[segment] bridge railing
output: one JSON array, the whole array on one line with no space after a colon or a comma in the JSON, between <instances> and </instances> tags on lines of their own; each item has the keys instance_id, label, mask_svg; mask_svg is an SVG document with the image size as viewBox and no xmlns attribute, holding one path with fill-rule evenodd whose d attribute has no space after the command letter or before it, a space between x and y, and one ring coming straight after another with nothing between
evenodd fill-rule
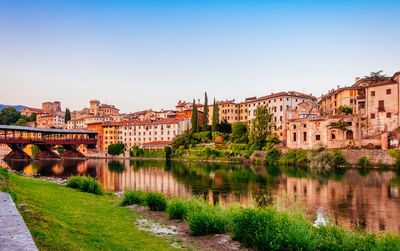
<instances>
[{"instance_id":1,"label":"bridge railing","mask_svg":"<svg viewBox=\"0 0 400 251\"><path fill-rule=\"evenodd\" d=\"M84 144L89 145L98 143L96 138L71 138L73 139L63 138L58 139L52 138L41 138L19 137L8 137L0 136L0 143L6 144L9 143L36 144L41 144L62 145L67 145Z\"/></svg>"}]
</instances>

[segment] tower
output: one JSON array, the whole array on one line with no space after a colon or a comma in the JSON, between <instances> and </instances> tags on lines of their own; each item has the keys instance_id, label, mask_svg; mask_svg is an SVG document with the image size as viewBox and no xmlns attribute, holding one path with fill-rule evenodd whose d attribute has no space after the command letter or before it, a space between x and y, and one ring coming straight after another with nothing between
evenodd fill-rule
<instances>
[{"instance_id":1,"label":"tower","mask_svg":"<svg viewBox=\"0 0 400 251\"><path fill-rule=\"evenodd\" d=\"M96 115L98 114L99 109L100 105L100 101L98 100L90 100L90 113Z\"/></svg>"}]
</instances>

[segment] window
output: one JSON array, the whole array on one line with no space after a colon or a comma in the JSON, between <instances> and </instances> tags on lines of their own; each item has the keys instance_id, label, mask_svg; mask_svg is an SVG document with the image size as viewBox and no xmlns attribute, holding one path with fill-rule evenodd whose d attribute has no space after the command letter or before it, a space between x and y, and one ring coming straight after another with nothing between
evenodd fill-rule
<instances>
[{"instance_id":1,"label":"window","mask_svg":"<svg viewBox=\"0 0 400 251\"><path fill-rule=\"evenodd\" d=\"M295 126L294 124L293 129L296 129L296 125Z\"/></svg>"},{"instance_id":2,"label":"window","mask_svg":"<svg viewBox=\"0 0 400 251\"><path fill-rule=\"evenodd\" d=\"M386 89L386 94L389 95L391 94L391 89Z\"/></svg>"},{"instance_id":3,"label":"window","mask_svg":"<svg viewBox=\"0 0 400 251\"><path fill-rule=\"evenodd\" d=\"M296 142L296 132L294 132L293 135L293 141Z\"/></svg>"},{"instance_id":4,"label":"window","mask_svg":"<svg viewBox=\"0 0 400 251\"><path fill-rule=\"evenodd\" d=\"M331 140L335 140L335 134L333 133L331 133Z\"/></svg>"},{"instance_id":5,"label":"window","mask_svg":"<svg viewBox=\"0 0 400 251\"><path fill-rule=\"evenodd\" d=\"M303 132L303 141L307 141L307 133L305 132Z\"/></svg>"},{"instance_id":6,"label":"window","mask_svg":"<svg viewBox=\"0 0 400 251\"><path fill-rule=\"evenodd\" d=\"M385 110L384 107L384 100L379 100L378 112L379 111L380 112Z\"/></svg>"},{"instance_id":7,"label":"window","mask_svg":"<svg viewBox=\"0 0 400 251\"><path fill-rule=\"evenodd\" d=\"M372 113L371 115L371 119L375 119L375 114Z\"/></svg>"},{"instance_id":8,"label":"window","mask_svg":"<svg viewBox=\"0 0 400 251\"><path fill-rule=\"evenodd\" d=\"M304 124L303 127L306 128L306 124Z\"/></svg>"},{"instance_id":9,"label":"window","mask_svg":"<svg viewBox=\"0 0 400 251\"><path fill-rule=\"evenodd\" d=\"M389 111L386 115L387 118L391 118L391 113Z\"/></svg>"},{"instance_id":10,"label":"window","mask_svg":"<svg viewBox=\"0 0 400 251\"><path fill-rule=\"evenodd\" d=\"M320 135L316 135L316 141L320 141Z\"/></svg>"},{"instance_id":11,"label":"window","mask_svg":"<svg viewBox=\"0 0 400 251\"><path fill-rule=\"evenodd\" d=\"M371 91L371 96L375 96L375 91Z\"/></svg>"}]
</instances>

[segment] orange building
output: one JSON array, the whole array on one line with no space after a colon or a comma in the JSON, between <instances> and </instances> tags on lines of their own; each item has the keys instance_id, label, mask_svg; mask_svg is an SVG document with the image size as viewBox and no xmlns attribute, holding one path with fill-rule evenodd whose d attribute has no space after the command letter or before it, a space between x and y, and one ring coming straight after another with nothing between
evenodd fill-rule
<instances>
[{"instance_id":1,"label":"orange building","mask_svg":"<svg viewBox=\"0 0 400 251\"><path fill-rule=\"evenodd\" d=\"M103 127L102 122L98 122L100 123L91 123L87 125L87 129L90 130L94 131L98 133L97 142L97 147L101 150L103 150Z\"/></svg>"}]
</instances>

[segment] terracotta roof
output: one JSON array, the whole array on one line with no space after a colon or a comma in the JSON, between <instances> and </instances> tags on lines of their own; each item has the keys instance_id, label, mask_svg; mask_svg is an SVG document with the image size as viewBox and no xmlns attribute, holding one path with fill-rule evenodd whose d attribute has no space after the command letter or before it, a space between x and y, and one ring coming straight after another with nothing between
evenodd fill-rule
<instances>
[{"instance_id":1,"label":"terracotta roof","mask_svg":"<svg viewBox=\"0 0 400 251\"><path fill-rule=\"evenodd\" d=\"M34 112L43 113L43 110L38 108L26 107L25 107L20 110L22 110L26 109Z\"/></svg>"},{"instance_id":2,"label":"terracotta roof","mask_svg":"<svg viewBox=\"0 0 400 251\"><path fill-rule=\"evenodd\" d=\"M311 95L306 94L294 91L291 91L287 92L281 92L268 95L260 97L250 101L248 102L256 102L262 100L274 98L284 96L291 96L304 98L308 98L315 99L315 97ZM247 98L246 101L248 100Z\"/></svg>"},{"instance_id":3,"label":"terracotta roof","mask_svg":"<svg viewBox=\"0 0 400 251\"><path fill-rule=\"evenodd\" d=\"M130 121L110 122L105 122L104 121L103 126L114 126L112 125L121 126L134 126L155 125L172 124L176 124L185 119L182 118L165 118L167 119L155 120L137 121L138 120Z\"/></svg>"},{"instance_id":4,"label":"terracotta roof","mask_svg":"<svg viewBox=\"0 0 400 251\"><path fill-rule=\"evenodd\" d=\"M319 103L324 100L332 96L333 95L334 95L341 92L341 91L348 90L360 90L364 87L358 86L352 85L354 86L342 87L341 88L328 92L327 94L323 95L318 99L320 99L318 103Z\"/></svg>"},{"instance_id":5,"label":"terracotta roof","mask_svg":"<svg viewBox=\"0 0 400 251\"><path fill-rule=\"evenodd\" d=\"M398 82L396 81L391 79L389 80L383 81L369 85L370 86L366 86L366 88L368 88L378 86L390 84L395 84Z\"/></svg>"}]
</instances>

